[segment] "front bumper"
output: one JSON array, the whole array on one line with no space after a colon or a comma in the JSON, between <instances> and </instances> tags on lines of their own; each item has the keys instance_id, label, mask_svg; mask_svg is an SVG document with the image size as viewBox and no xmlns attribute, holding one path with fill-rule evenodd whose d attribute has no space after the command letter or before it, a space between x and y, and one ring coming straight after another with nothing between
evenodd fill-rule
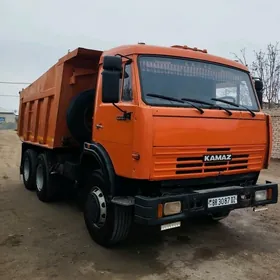
<instances>
[{"instance_id":1,"label":"front bumper","mask_svg":"<svg viewBox=\"0 0 280 280\"><path fill-rule=\"evenodd\" d=\"M183 220L189 217L206 214L213 214L222 211L230 211L235 209L260 206L277 203L278 199L278 185L267 181L266 184L255 185L242 187L238 186L223 187L210 189L203 189L197 190L187 193L157 197L135 196L135 222L148 225L160 225ZM158 218L158 205L173 201L181 201L182 208L179 214ZM237 204L208 208L208 199L213 198L226 196L230 196L232 195L237 195ZM259 190L267 190L270 189L272 199L260 201L255 201L255 192Z\"/></svg>"}]
</instances>

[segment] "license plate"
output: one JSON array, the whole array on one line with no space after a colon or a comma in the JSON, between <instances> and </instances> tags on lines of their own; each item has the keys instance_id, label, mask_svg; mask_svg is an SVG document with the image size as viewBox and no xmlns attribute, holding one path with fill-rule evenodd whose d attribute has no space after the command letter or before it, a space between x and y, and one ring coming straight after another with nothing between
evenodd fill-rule
<instances>
[{"instance_id":1,"label":"license plate","mask_svg":"<svg viewBox=\"0 0 280 280\"><path fill-rule=\"evenodd\" d=\"M168 223L170 224L161 225L161 231L167 230L170 229L176 228L181 226L181 221L177 221L179 222Z\"/></svg>"},{"instance_id":2,"label":"license plate","mask_svg":"<svg viewBox=\"0 0 280 280\"><path fill-rule=\"evenodd\" d=\"M237 204L237 195L230 195L232 196L217 197L213 198L209 198L208 201L208 208L219 207L229 205Z\"/></svg>"}]
</instances>

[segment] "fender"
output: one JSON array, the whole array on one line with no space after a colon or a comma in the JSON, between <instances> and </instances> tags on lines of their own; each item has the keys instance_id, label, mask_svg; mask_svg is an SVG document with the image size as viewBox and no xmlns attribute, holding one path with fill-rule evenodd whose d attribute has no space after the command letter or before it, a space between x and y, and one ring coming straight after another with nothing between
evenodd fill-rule
<instances>
[{"instance_id":1,"label":"fender","mask_svg":"<svg viewBox=\"0 0 280 280\"><path fill-rule=\"evenodd\" d=\"M83 151L81 158L81 162L82 162L83 154L88 154L94 157L95 159L98 163L104 175L105 180L107 180L110 185L111 193L111 194L114 198L115 192L115 171L111 160L109 155L105 149L101 144L95 142L89 143L85 142L84 144Z\"/></svg>"}]
</instances>

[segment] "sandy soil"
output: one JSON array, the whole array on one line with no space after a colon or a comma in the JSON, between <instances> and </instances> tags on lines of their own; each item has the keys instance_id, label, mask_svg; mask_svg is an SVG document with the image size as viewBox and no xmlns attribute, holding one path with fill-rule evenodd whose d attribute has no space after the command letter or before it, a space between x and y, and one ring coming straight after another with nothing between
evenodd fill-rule
<instances>
[{"instance_id":1,"label":"sandy soil","mask_svg":"<svg viewBox=\"0 0 280 280\"><path fill-rule=\"evenodd\" d=\"M240 210L232 212L226 220L214 225L190 222L185 227L178 230L167 232L158 236L137 231L126 244L112 250L105 249L95 244L90 238L84 225L82 214L78 209L73 199L66 199L60 203L44 204L38 200L35 193L25 190L19 176L20 143L14 131L0 131L0 279L6 280L13 279L26 279L30 280L49 279L98 279L102 280L113 279L140 279L144 280L185 279L219 279L236 280L259 279L274 280L280 278L280 204L270 206L268 211L255 213L251 210ZM269 180L280 182L280 162L273 161L270 169L262 173L261 180Z\"/></svg>"}]
</instances>

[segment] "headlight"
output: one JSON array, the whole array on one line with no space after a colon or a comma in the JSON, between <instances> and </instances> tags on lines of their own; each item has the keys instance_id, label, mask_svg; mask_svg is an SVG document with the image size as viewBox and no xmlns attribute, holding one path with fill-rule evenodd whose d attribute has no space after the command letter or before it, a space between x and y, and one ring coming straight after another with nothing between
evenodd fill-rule
<instances>
[{"instance_id":1,"label":"headlight","mask_svg":"<svg viewBox=\"0 0 280 280\"><path fill-rule=\"evenodd\" d=\"M177 214L181 212L181 203L180 201L176 201L174 202L168 202L164 204L163 212L165 216Z\"/></svg>"},{"instance_id":2,"label":"headlight","mask_svg":"<svg viewBox=\"0 0 280 280\"><path fill-rule=\"evenodd\" d=\"M255 201L262 201L267 200L267 190L258 190L260 191L256 191L255 194Z\"/></svg>"}]
</instances>

